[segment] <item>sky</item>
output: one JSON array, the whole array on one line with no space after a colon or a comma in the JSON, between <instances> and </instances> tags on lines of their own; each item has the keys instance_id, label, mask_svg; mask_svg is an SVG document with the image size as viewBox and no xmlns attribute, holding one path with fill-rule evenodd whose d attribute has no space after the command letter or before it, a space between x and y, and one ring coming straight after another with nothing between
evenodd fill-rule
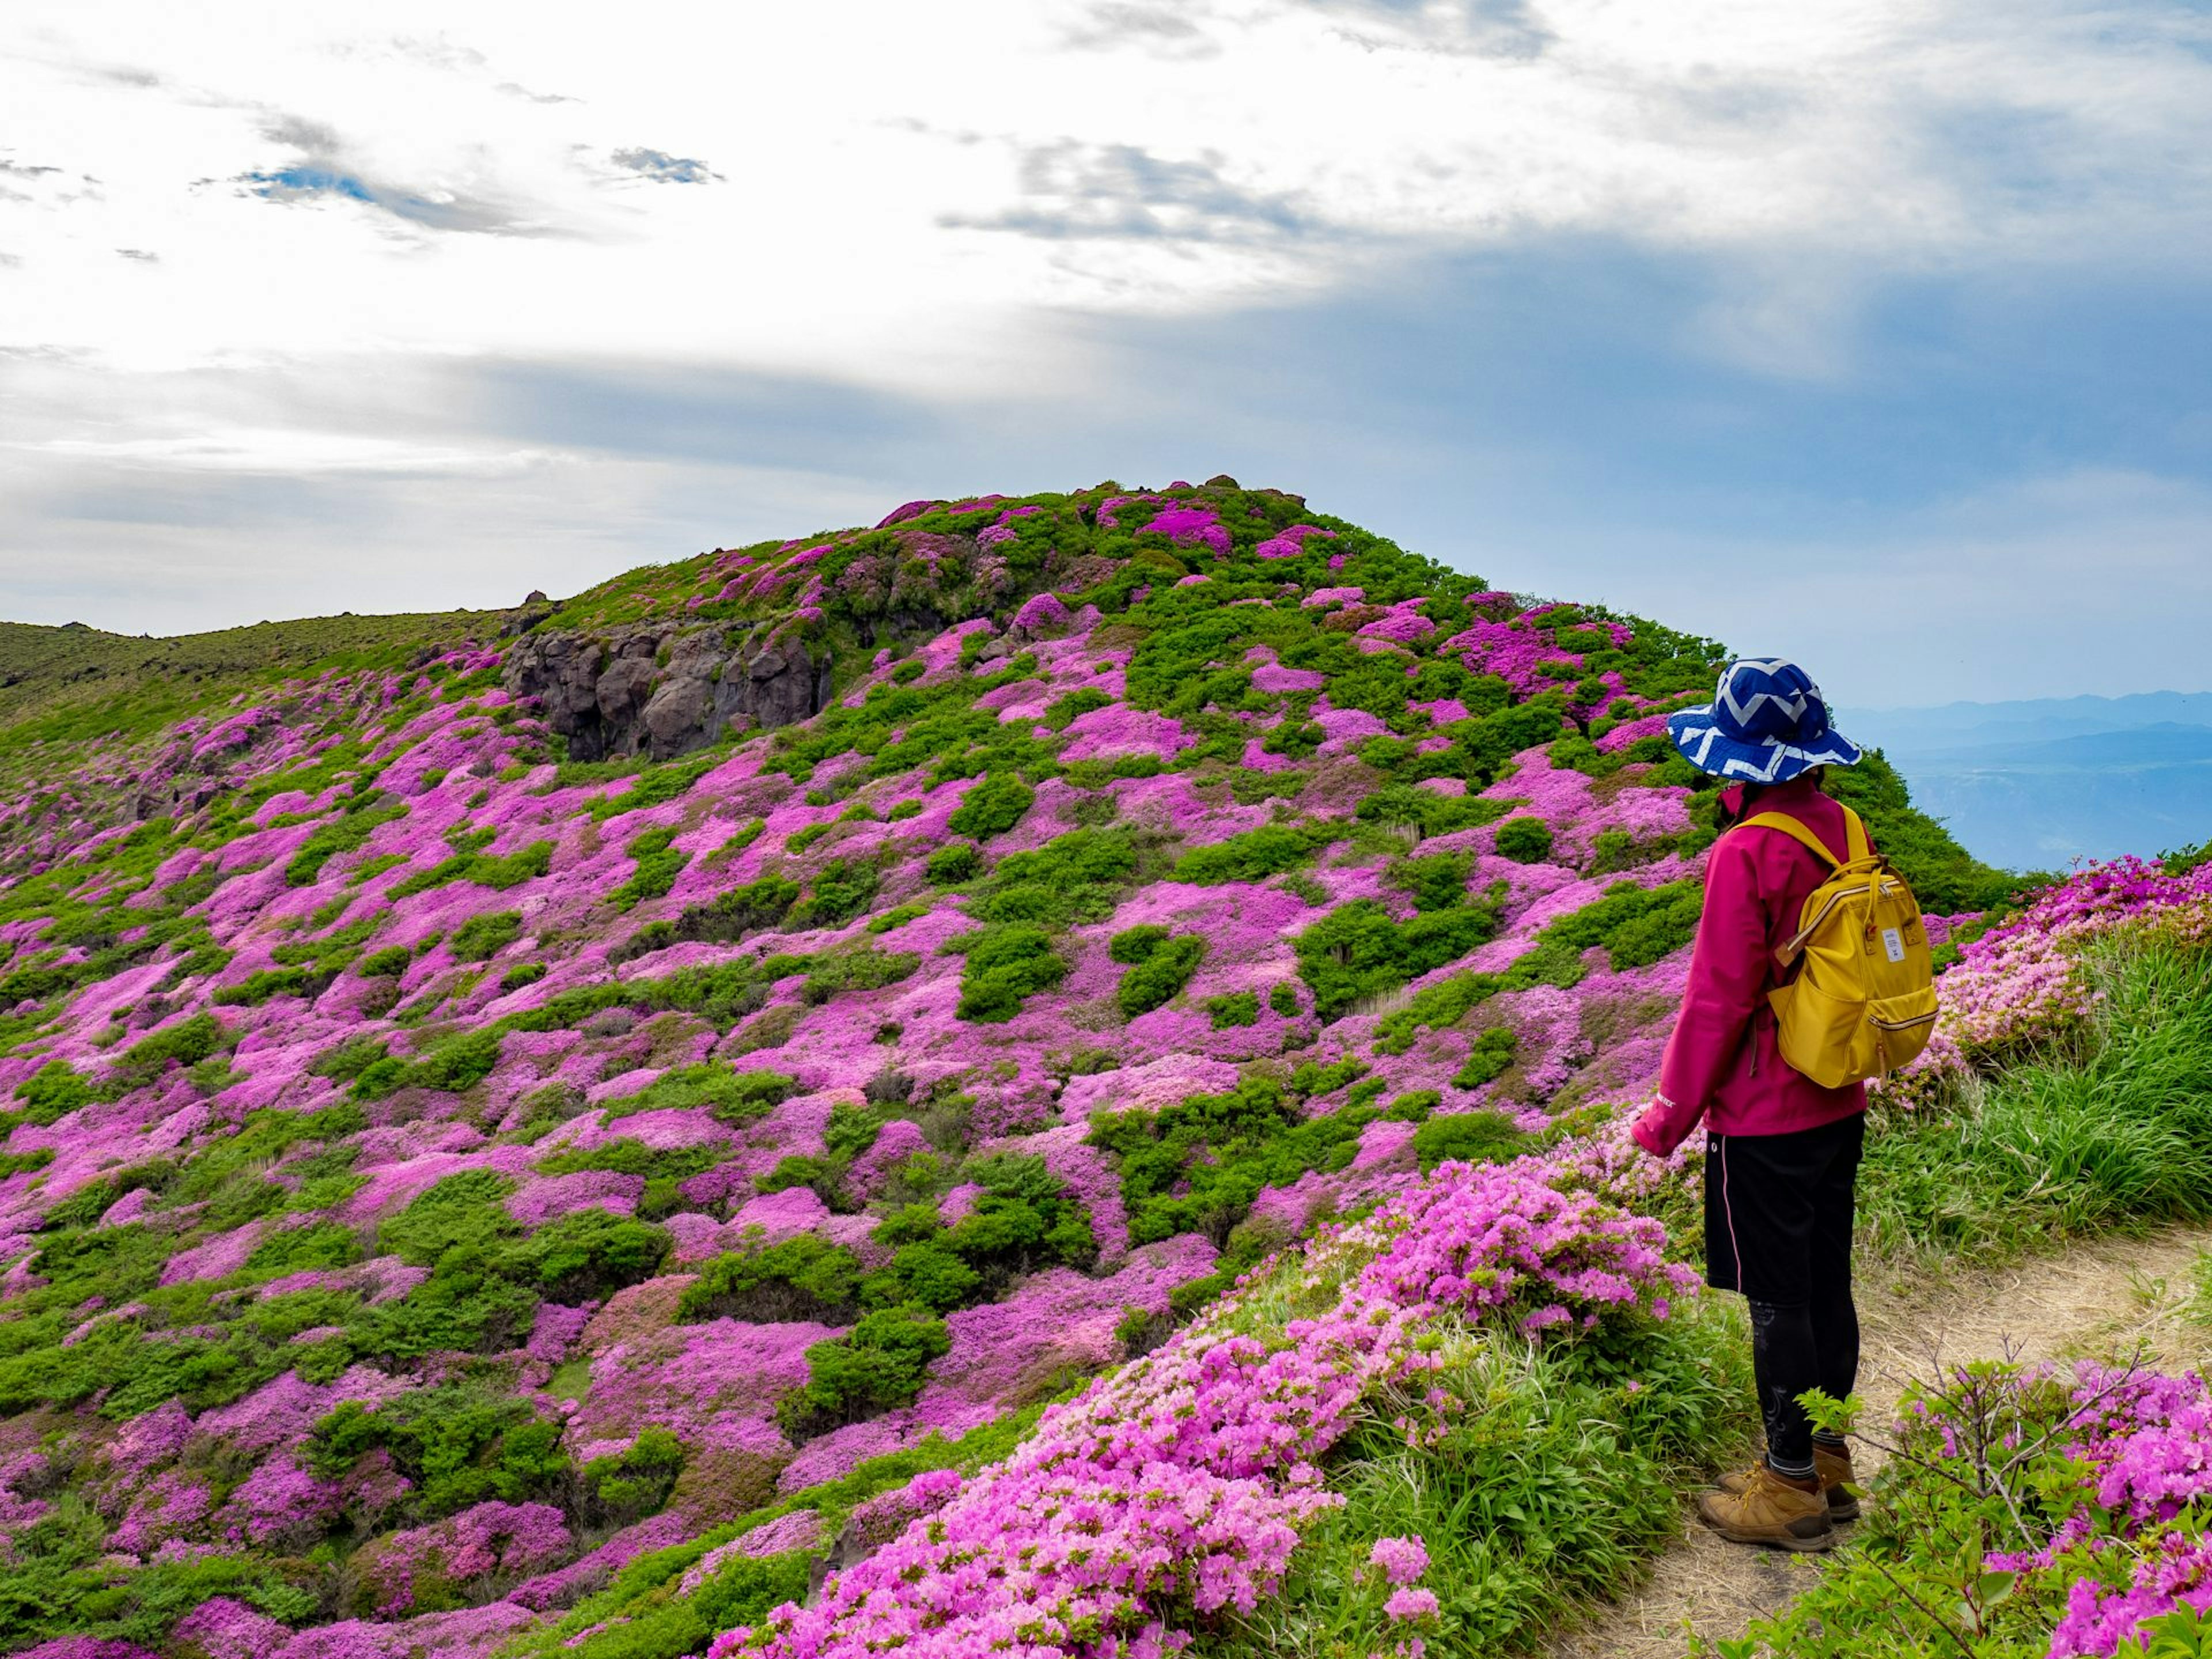
<instances>
[{"instance_id":1,"label":"sky","mask_svg":"<svg viewBox=\"0 0 2212 1659\"><path fill-rule=\"evenodd\" d=\"M1844 707L2212 687L2212 3L1990 0L942 0L606 8L383 0L374 7L13 0L0 13L0 617L165 634L304 614L507 605L709 548L872 521L905 499L1233 477L1282 489L1503 587L1613 605L1807 665Z\"/></svg>"}]
</instances>

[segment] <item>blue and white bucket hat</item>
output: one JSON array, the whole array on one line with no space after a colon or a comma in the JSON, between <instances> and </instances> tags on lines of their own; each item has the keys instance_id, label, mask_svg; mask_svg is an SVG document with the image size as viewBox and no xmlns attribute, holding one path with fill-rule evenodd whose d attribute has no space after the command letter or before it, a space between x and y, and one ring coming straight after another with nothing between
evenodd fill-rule
<instances>
[{"instance_id":1,"label":"blue and white bucket hat","mask_svg":"<svg viewBox=\"0 0 2212 1659\"><path fill-rule=\"evenodd\" d=\"M1729 665L1721 675L1712 705L1678 712L1668 718L1668 736L1691 763L1707 774L1759 784L1778 784L1819 766L1856 764L1862 750L1830 727L1828 708L1816 684L1800 666L1782 659L1742 659Z\"/></svg>"}]
</instances>

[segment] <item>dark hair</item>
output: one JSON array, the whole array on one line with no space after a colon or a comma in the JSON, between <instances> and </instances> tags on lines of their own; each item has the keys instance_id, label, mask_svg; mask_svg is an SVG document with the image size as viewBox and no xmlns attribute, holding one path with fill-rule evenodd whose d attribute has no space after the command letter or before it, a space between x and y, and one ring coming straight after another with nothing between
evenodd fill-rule
<instances>
[{"instance_id":1,"label":"dark hair","mask_svg":"<svg viewBox=\"0 0 2212 1659\"><path fill-rule=\"evenodd\" d=\"M1717 828L1724 831L1756 813L1759 801L1772 786L1747 782L1741 786L1737 809L1731 813L1728 805L1726 790L1723 792L1716 814ZM1799 775L1810 781L1816 790L1825 792L1826 767L1815 767Z\"/></svg>"}]
</instances>

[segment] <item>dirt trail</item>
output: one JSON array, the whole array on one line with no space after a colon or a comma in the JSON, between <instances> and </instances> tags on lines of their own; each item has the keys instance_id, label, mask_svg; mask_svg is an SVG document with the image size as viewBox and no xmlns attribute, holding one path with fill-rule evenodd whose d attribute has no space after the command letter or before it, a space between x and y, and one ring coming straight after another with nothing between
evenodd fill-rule
<instances>
[{"instance_id":1,"label":"dirt trail","mask_svg":"<svg viewBox=\"0 0 2212 1659\"><path fill-rule=\"evenodd\" d=\"M1908 1377L1928 1375L1935 1365L2013 1353L2027 1359L2121 1357L2143 1346L2154 1359L2167 1364L2199 1364L2212 1357L2212 1329L2178 1317L2190 1296L2190 1269L2198 1253L2212 1246L2212 1229L2177 1228L2140 1238L2106 1240L2001 1269L1901 1282L1869 1274L1859 1288L1864 1337L1860 1393L1871 1407L1863 1419L1871 1425L1887 1419ZM1661 1558L1643 1589L1551 1644L1553 1659L1683 1659L1690 1629L1709 1638L1740 1638L1752 1620L1776 1612L1814 1580L1820 1559L1732 1547L1701 1526L1686 1509L1686 1535ZM1862 1449L1856 1461L1861 1475L1870 1475L1880 1457Z\"/></svg>"}]
</instances>

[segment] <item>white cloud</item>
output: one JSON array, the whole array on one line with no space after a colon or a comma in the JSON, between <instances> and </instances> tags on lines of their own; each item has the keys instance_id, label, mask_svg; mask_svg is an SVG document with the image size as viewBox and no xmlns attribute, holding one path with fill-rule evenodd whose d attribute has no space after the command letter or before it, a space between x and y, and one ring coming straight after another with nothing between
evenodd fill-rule
<instances>
[{"instance_id":1,"label":"white cloud","mask_svg":"<svg viewBox=\"0 0 2212 1659\"><path fill-rule=\"evenodd\" d=\"M656 351L892 380L921 334L941 343L933 375L972 340L1006 365L1010 307L1181 308L1345 280L1398 249L1572 232L1744 253L1747 319L1716 320L1723 349L1790 365L1820 355L1756 313L1798 307L1813 271L2036 254L2157 257L2172 225L2212 207L2212 63L2185 48L2212 26L2179 11L2133 26L2063 6L1854 0L1764 7L1701 0L1647 8L1577 0L1517 8L1200 0L1170 10L1085 0L966 0L955 9L872 0L836 7L676 6L640 19L628 51L608 51L609 15L574 5L445 7L410 0L377 8L374 33L313 9L238 5L222 29L173 6L32 0L9 9L15 130L40 136L15 161L101 179L99 201L0 203L0 242L25 258L0 321L5 343L99 348L120 364L199 362L227 351L364 349ZM120 288L115 246L161 257L159 301ZM524 246L454 230L551 232ZM266 181L305 168L307 188Z\"/></svg>"},{"instance_id":2,"label":"white cloud","mask_svg":"<svg viewBox=\"0 0 2212 1659\"><path fill-rule=\"evenodd\" d=\"M118 438L64 438L3 446L50 461L110 463L124 470L299 476L338 473L509 473L526 469L546 457L542 451L486 449L421 444L408 440L289 428L267 428L230 427L188 434Z\"/></svg>"}]
</instances>

